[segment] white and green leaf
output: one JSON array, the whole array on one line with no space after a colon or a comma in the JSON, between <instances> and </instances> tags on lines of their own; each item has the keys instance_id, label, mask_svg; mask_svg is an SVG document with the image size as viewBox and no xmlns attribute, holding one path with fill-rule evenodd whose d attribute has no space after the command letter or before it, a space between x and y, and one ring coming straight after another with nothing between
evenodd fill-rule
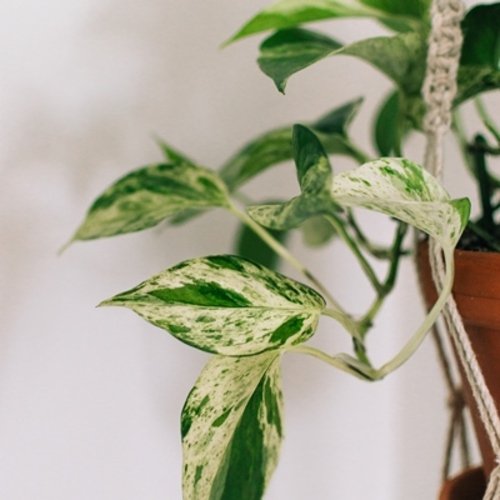
<instances>
[{"instance_id":1,"label":"white and green leaf","mask_svg":"<svg viewBox=\"0 0 500 500\"><path fill-rule=\"evenodd\" d=\"M214 500L231 499L260 500L276 466L283 434L282 427L282 402L280 368L280 353L267 352L256 356L234 358L219 356L212 358L202 371L183 408L181 422L183 449L183 492L185 500Z\"/></svg>"},{"instance_id":2,"label":"white and green leaf","mask_svg":"<svg viewBox=\"0 0 500 500\"><path fill-rule=\"evenodd\" d=\"M248 208L249 215L261 225L274 229L285 230L297 227L309 218L314 216L338 211L338 207L332 199L330 192L332 183L332 169L326 153L321 143L315 134L309 129L301 125L295 125L293 131L293 149L298 179L301 189L301 194L287 202L252 206Z\"/></svg>"},{"instance_id":3,"label":"white and green leaf","mask_svg":"<svg viewBox=\"0 0 500 500\"><path fill-rule=\"evenodd\" d=\"M178 339L205 351L232 356L249 355L304 342L313 335L320 315L325 306L323 298L309 287L243 258L234 256L212 256L185 261L153 277L134 288L105 301L102 305L121 306L129 308L154 325L168 331Z\"/></svg>"},{"instance_id":4,"label":"white and green leaf","mask_svg":"<svg viewBox=\"0 0 500 500\"><path fill-rule=\"evenodd\" d=\"M152 227L167 218L191 209L228 206L227 190L224 184L215 173L209 170L185 163L163 164L148 166L132 172L116 182L97 198L90 208L83 222L74 235L73 240L87 240L111 236L138 231Z\"/></svg>"},{"instance_id":5,"label":"white and green leaf","mask_svg":"<svg viewBox=\"0 0 500 500\"><path fill-rule=\"evenodd\" d=\"M435 178L424 169L416 164L407 160L398 158L383 158L363 165L351 171L343 172L333 178L332 197L342 207L362 207L381 212L410 224L433 237L444 247L454 247L467 223L471 204L468 199L453 200Z\"/></svg>"}]
</instances>

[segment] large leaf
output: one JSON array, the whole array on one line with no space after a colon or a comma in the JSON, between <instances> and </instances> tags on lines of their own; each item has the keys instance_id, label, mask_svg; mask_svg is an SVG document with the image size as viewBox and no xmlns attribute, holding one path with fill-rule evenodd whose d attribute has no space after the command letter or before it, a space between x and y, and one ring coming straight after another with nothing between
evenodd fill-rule
<instances>
[{"instance_id":1,"label":"large leaf","mask_svg":"<svg viewBox=\"0 0 500 500\"><path fill-rule=\"evenodd\" d=\"M348 17L356 17L371 16L379 13L356 2L341 0L278 0L260 12L243 26L238 32L231 37L227 43L229 43L248 36L267 31L294 27L309 22L335 18Z\"/></svg>"},{"instance_id":2,"label":"large leaf","mask_svg":"<svg viewBox=\"0 0 500 500\"><path fill-rule=\"evenodd\" d=\"M411 94L419 93L425 70L426 51L424 38L420 34L414 33L405 33L390 37L378 37L366 39L340 48L336 41L320 34L298 29L284 33L278 32L263 42L259 59L259 64L263 71L274 80L280 90L284 91L287 79L293 74L321 59L335 55L349 55L362 59L371 64L388 76L405 92Z\"/></svg>"},{"instance_id":3,"label":"large leaf","mask_svg":"<svg viewBox=\"0 0 500 500\"><path fill-rule=\"evenodd\" d=\"M148 166L132 172L116 182L97 198L89 210L85 219L74 236L72 240L86 240L134 232L154 226L166 218L176 215L188 209L196 209L212 207L224 207L228 205L226 189L223 183L214 172L185 163L177 163Z\"/></svg>"},{"instance_id":4,"label":"large leaf","mask_svg":"<svg viewBox=\"0 0 500 500\"><path fill-rule=\"evenodd\" d=\"M320 315L325 305L323 298L310 288L253 262L236 256L214 256L185 261L153 277L134 288L105 301L103 305L123 306L133 310L149 322L168 331L178 339L205 351L234 356L254 354L286 345L301 343L313 335Z\"/></svg>"},{"instance_id":5,"label":"large leaf","mask_svg":"<svg viewBox=\"0 0 500 500\"><path fill-rule=\"evenodd\" d=\"M311 130L301 125L295 125L293 136L294 157L296 165L298 178L302 193L288 202L282 203L252 206L248 210L250 216L262 225L275 229L284 230L296 227L312 216L338 211L338 207L333 201L330 193L332 181L332 172L328 157L321 143Z\"/></svg>"},{"instance_id":6,"label":"large leaf","mask_svg":"<svg viewBox=\"0 0 500 500\"><path fill-rule=\"evenodd\" d=\"M231 191L235 189L255 176L270 167L293 158L292 137L292 126L289 126L270 131L258 137L245 146L229 159L220 171L220 175ZM310 125L320 138L326 150L331 154L351 155L358 160L362 160L357 152L347 141L347 129L360 107L363 100L358 98L332 110Z\"/></svg>"},{"instance_id":7,"label":"large leaf","mask_svg":"<svg viewBox=\"0 0 500 500\"><path fill-rule=\"evenodd\" d=\"M282 436L282 402L280 372L280 355L273 352L243 358L215 357L206 365L188 397L182 412L182 430L184 462L183 486L184 498L191 500L231 500L235 499L260 500L277 463Z\"/></svg>"},{"instance_id":8,"label":"large leaf","mask_svg":"<svg viewBox=\"0 0 500 500\"><path fill-rule=\"evenodd\" d=\"M381 212L408 223L433 237L444 247L454 247L467 223L471 204L468 199L452 200L436 179L419 166L405 159L384 158L366 164L351 171L341 173L333 178L332 196L339 205L346 207L362 207Z\"/></svg>"},{"instance_id":9,"label":"large leaf","mask_svg":"<svg viewBox=\"0 0 500 500\"><path fill-rule=\"evenodd\" d=\"M260 48L260 55L258 59L259 66L264 73L273 79L279 91L284 93L286 83L289 76L307 67L331 54L335 50L342 46L339 42L325 35L304 29L293 28L279 31L264 41Z\"/></svg>"},{"instance_id":10,"label":"large leaf","mask_svg":"<svg viewBox=\"0 0 500 500\"><path fill-rule=\"evenodd\" d=\"M277 269L280 261L278 254L265 242L246 224L241 224L236 237L236 241L235 250L238 255L263 265L268 268L273 270ZM276 231L270 230L271 234L276 241L282 243L286 240L288 233L284 231Z\"/></svg>"}]
</instances>

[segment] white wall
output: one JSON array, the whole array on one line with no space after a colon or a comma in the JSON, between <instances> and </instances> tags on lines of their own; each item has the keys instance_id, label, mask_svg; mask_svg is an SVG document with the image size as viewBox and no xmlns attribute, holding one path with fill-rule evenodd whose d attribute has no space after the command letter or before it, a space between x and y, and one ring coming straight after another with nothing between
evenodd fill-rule
<instances>
[{"instance_id":1,"label":"white wall","mask_svg":"<svg viewBox=\"0 0 500 500\"><path fill-rule=\"evenodd\" d=\"M161 159L151 135L158 134L206 165L218 166L234 149L263 129L290 122L311 119L352 97L367 95L367 101L353 129L368 148L367 125L373 109L390 83L365 64L346 58L328 60L291 80L286 98L278 94L254 64L257 40L248 40L220 52L218 45L265 2L170 0L139 2L110 0L34 1L1 2L0 63L3 72L0 90L0 284L0 497L4 500L180 500L181 448L179 434L179 413L186 395L207 357L123 310L95 310L94 304L185 258L231 251L230 216L217 212L179 229L163 227L142 233L72 247L60 258L55 253L76 228L91 200L111 182L134 167ZM433 498L437 489L446 422L444 391L431 343L427 342L413 360L386 381L372 385L359 382L305 357L289 356L284 365L287 436L279 466L266 498L270 500L330 499L417 500ZM404 266L399 291L383 313L370 344L380 362L395 352L423 316L410 263ZM297 238L293 250L338 291L342 300L356 310L370 299L364 281L341 246L308 253ZM272 194L284 187L291 196L297 190L291 168L279 168L250 185L250 192ZM330 22L328 29L345 41L382 32L372 23ZM329 349L342 349L345 335L326 320L317 343ZM369 218L374 234L389 236L389 225ZM336 169L349 165L345 160L334 160Z\"/></svg>"}]
</instances>

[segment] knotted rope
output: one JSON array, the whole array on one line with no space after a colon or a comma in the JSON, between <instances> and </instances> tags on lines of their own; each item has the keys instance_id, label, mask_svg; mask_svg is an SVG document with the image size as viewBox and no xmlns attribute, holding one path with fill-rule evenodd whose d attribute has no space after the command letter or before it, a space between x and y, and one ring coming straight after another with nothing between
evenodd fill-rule
<instances>
[{"instance_id":1,"label":"knotted rope","mask_svg":"<svg viewBox=\"0 0 500 500\"><path fill-rule=\"evenodd\" d=\"M464 7L461 0L433 0L431 9L432 25L428 48L427 67L422 93L427 106L427 111L424 121L424 128L427 138L425 161L426 168L438 178L442 177L443 159L443 139L451 124L451 110L456 90L456 79L462 42L460 23L464 13ZM455 301L451 295L444 309L444 318L465 373L470 385L482 420L497 460L497 466L490 477L484 500L500 500L500 421L497 409L483 377ZM432 242L430 256L433 278L437 291L442 288L445 272L443 260L439 246Z\"/></svg>"}]
</instances>

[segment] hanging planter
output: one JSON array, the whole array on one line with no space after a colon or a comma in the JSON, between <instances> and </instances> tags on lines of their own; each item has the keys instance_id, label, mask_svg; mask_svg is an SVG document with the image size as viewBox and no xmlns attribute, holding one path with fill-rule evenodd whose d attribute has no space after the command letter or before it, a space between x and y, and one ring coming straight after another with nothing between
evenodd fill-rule
<instances>
[{"instance_id":1,"label":"hanging planter","mask_svg":"<svg viewBox=\"0 0 500 500\"><path fill-rule=\"evenodd\" d=\"M453 295L463 319L473 349L488 387L494 399L497 409L500 409L500 330L500 253L456 250L455 255L456 274L453 289ZM489 476L495 467L495 456L474 401L471 388L463 372L461 365L457 363L460 367L463 383L465 400L470 409L484 465L484 473ZM430 270L427 241L418 244L417 263L422 291L428 308L434 303L436 293Z\"/></svg>"},{"instance_id":2,"label":"hanging planter","mask_svg":"<svg viewBox=\"0 0 500 500\"><path fill-rule=\"evenodd\" d=\"M442 488L439 496L439 500L477 500L482 499L486 490L486 483L484 473L481 467L475 467L477 468L468 469L457 476L450 479L445 482Z\"/></svg>"}]
</instances>

